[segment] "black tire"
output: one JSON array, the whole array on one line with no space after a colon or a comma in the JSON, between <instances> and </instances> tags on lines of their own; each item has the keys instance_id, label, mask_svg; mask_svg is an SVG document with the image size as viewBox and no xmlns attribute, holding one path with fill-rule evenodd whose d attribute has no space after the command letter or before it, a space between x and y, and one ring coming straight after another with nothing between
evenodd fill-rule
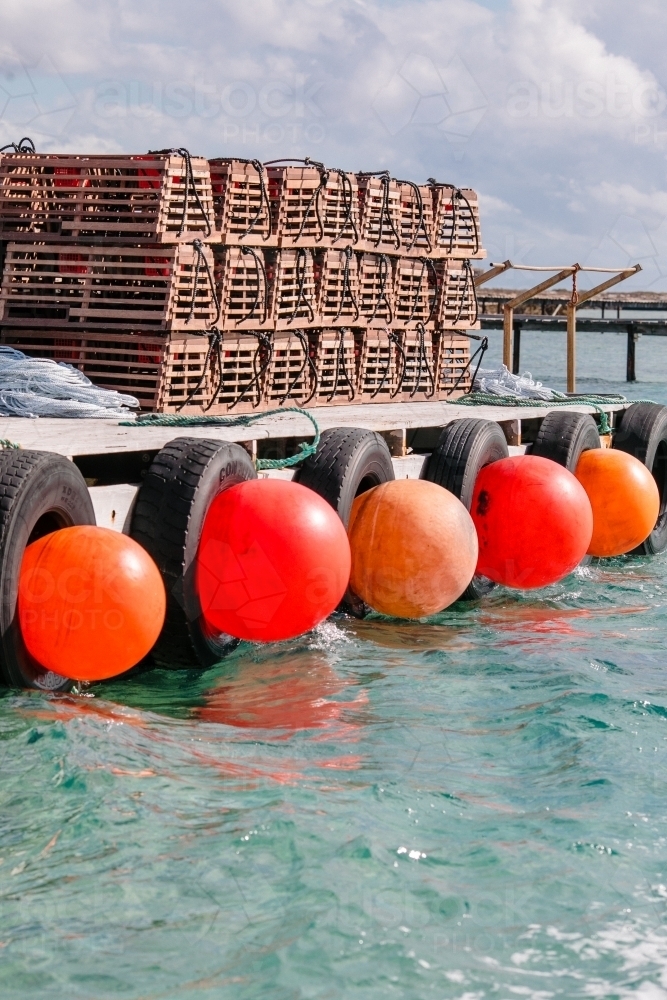
<instances>
[{"instance_id":1,"label":"black tire","mask_svg":"<svg viewBox=\"0 0 667 1000\"><path fill-rule=\"evenodd\" d=\"M167 594L167 611L164 627L151 653L151 659L159 666L177 669L213 666L238 645L238 640L226 635L211 634L205 625L194 583L195 561L206 513L215 496L229 487L256 477L256 472L248 453L238 444L206 439L178 438L166 445L156 456L141 486L131 522L130 535L148 551L161 571Z\"/></svg>"},{"instance_id":2,"label":"black tire","mask_svg":"<svg viewBox=\"0 0 667 1000\"><path fill-rule=\"evenodd\" d=\"M347 529L352 505L355 497L373 487L396 478L388 446L383 438L373 431L356 428L333 428L322 433L317 452L303 463L296 473L294 480L318 493L336 510ZM370 610L349 588L340 608L362 619Z\"/></svg>"},{"instance_id":3,"label":"black tire","mask_svg":"<svg viewBox=\"0 0 667 1000\"><path fill-rule=\"evenodd\" d=\"M541 424L536 440L531 449L531 455L547 458L559 464L574 474L581 454L585 451L601 447L599 432L595 420L588 414L559 410L555 410L547 414Z\"/></svg>"},{"instance_id":4,"label":"black tire","mask_svg":"<svg viewBox=\"0 0 667 1000\"><path fill-rule=\"evenodd\" d=\"M96 521L90 495L83 477L75 465L65 458L54 453L25 450L0 451L0 551L2 555L0 570L0 674L3 682L10 687L29 688L50 691L66 691L72 687L72 681L44 668L30 655L23 642L17 616L18 581L25 548L31 542L56 530L77 525L95 525Z\"/></svg>"},{"instance_id":5,"label":"black tire","mask_svg":"<svg viewBox=\"0 0 667 1000\"><path fill-rule=\"evenodd\" d=\"M667 549L667 407L659 404L647 403L636 403L625 410L620 418L620 423L613 437L613 448L627 452L641 461L652 473L658 487L660 496L660 505L659 514L655 527L647 539L631 553L635 555L655 555Z\"/></svg>"},{"instance_id":6,"label":"black tire","mask_svg":"<svg viewBox=\"0 0 667 1000\"><path fill-rule=\"evenodd\" d=\"M470 512L477 477L482 468L509 455L507 443L501 428L497 422L474 418L465 418L446 425L441 434L436 447L427 461L422 472L422 478L440 485L457 496ZM487 595L496 585L484 576L475 576L459 600L476 601Z\"/></svg>"}]
</instances>

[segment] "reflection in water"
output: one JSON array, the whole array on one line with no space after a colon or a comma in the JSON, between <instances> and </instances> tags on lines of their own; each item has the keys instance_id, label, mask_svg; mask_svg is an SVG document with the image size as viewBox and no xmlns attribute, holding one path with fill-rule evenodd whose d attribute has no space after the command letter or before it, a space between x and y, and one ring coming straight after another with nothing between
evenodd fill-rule
<instances>
[{"instance_id":1,"label":"reflection in water","mask_svg":"<svg viewBox=\"0 0 667 1000\"><path fill-rule=\"evenodd\" d=\"M355 639L398 650L438 650L457 652L474 648L464 637L469 636L471 631L470 627L443 626L430 622L412 621L394 621L370 617L362 620L349 618L341 619L338 623L340 629Z\"/></svg>"},{"instance_id":2,"label":"reflection in water","mask_svg":"<svg viewBox=\"0 0 667 1000\"><path fill-rule=\"evenodd\" d=\"M205 694L205 704L195 709L196 717L205 721L245 728L299 730L324 727L341 721L343 712L348 712L351 706L367 702L364 692L352 702L333 700L348 684L337 675L321 651L303 651L283 657L242 664L235 678L226 678Z\"/></svg>"}]
</instances>

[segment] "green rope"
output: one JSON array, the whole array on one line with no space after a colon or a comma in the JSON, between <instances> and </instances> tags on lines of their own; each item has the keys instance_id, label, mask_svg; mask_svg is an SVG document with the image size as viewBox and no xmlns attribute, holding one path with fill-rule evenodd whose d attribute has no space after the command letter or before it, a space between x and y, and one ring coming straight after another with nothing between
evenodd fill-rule
<instances>
[{"instance_id":1,"label":"green rope","mask_svg":"<svg viewBox=\"0 0 667 1000\"><path fill-rule=\"evenodd\" d=\"M16 450L20 449L20 444L15 443L8 439L0 439L0 448L4 450L5 449L16 449Z\"/></svg>"},{"instance_id":2,"label":"green rope","mask_svg":"<svg viewBox=\"0 0 667 1000\"><path fill-rule=\"evenodd\" d=\"M462 397L455 401L455 405L483 405L513 407L546 407L551 408L576 405L588 405L595 409L600 417L600 434L611 434L611 429L604 406L620 404L651 403L655 401L642 399L636 400L628 400L625 396L618 394L612 394L605 396L601 396L590 394L574 395L555 399L550 401L537 399L518 398L513 396L497 396L489 393L477 392Z\"/></svg>"},{"instance_id":3,"label":"green rope","mask_svg":"<svg viewBox=\"0 0 667 1000\"><path fill-rule=\"evenodd\" d=\"M176 414L144 414L134 421L121 421L119 426L172 426L176 427L199 426L246 426L270 416L288 413L297 413L309 419L315 428L315 435L311 444L302 442L297 453L289 457L281 459L257 459L256 464L257 470L280 469L295 466L315 454L320 440L320 428L314 417L306 410L296 407L285 407L252 414L243 414L228 416L188 416Z\"/></svg>"}]
</instances>

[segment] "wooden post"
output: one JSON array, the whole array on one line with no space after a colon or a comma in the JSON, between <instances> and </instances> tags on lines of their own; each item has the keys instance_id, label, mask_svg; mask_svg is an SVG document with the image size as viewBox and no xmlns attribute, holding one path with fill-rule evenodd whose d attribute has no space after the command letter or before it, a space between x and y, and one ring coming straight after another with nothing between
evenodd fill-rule
<instances>
[{"instance_id":1,"label":"wooden post","mask_svg":"<svg viewBox=\"0 0 667 1000\"><path fill-rule=\"evenodd\" d=\"M503 346L503 364L509 369L512 362L513 330L513 307L510 305L504 305L504 323Z\"/></svg>"},{"instance_id":2,"label":"wooden post","mask_svg":"<svg viewBox=\"0 0 667 1000\"><path fill-rule=\"evenodd\" d=\"M516 297L504 305L504 328L503 351L503 363L509 370L512 362L513 326L514 309L519 307L532 298L568 277L577 269L577 264L563 269L558 273L530 289L519 293Z\"/></svg>"},{"instance_id":3,"label":"wooden post","mask_svg":"<svg viewBox=\"0 0 667 1000\"><path fill-rule=\"evenodd\" d=\"M513 327L513 341L512 364L512 374L520 374L520 359L521 337L521 321L517 320L514 320Z\"/></svg>"},{"instance_id":4,"label":"wooden post","mask_svg":"<svg viewBox=\"0 0 667 1000\"><path fill-rule=\"evenodd\" d=\"M635 361L636 353L636 345L637 335L635 332L635 325L631 322L627 327L627 349L626 372L626 382L636 382L636 377Z\"/></svg>"},{"instance_id":5,"label":"wooden post","mask_svg":"<svg viewBox=\"0 0 667 1000\"><path fill-rule=\"evenodd\" d=\"M567 393L576 393L576 304L572 303L568 303L567 308Z\"/></svg>"},{"instance_id":6,"label":"wooden post","mask_svg":"<svg viewBox=\"0 0 667 1000\"><path fill-rule=\"evenodd\" d=\"M573 297L573 302L567 305L567 391L573 394L576 390L576 311L577 307L642 270L641 264L637 264L633 267L624 270L595 287L584 292L576 292Z\"/></svg>"}]
</instances>

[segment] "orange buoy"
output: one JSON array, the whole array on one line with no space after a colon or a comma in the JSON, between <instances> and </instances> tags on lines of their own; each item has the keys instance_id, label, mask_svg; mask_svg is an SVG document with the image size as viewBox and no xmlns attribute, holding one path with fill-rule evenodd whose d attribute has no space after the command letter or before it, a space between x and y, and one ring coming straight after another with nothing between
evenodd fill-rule
<instances>
[{"instance_id":1,"label":"orange buoy","mask_svg":"<svg viewBox=\"0 0 667 1000\"><path fill-rule=\"evenodd\" d=\"M242 639L257 641L274 641L295 637L315 627L336 608L346 590L350 569L350 550L344 526L334 509L317 493L297 483L274 479L256 479L232 486L214 499L206 515L198 552L195 579L204 618L209 628Z\"/></svg>"},{"instance_id":2,"label":"orange buoy","mask_svg":"<svg viewBox=\"0 0 667 1000\"><path fill-rule=\"evenodd\" d=\"M660 502L659 490L649 469L632 455L616 449L597 449L583 452L578 462L575 474L587 493L593 510L594 525L592 538L588 551L592 556L609 557L629 552L642 543L649 535L655 526L659 514Z\"/></svg>"},{"instance_id":3,"label":"orange buoy","mask_svg":"<svg viewBox=\"0 0 667 1000\"><path fill-rule=\"evenodd\" d=\"M18 613L22 636L29 653L44 667L73 680L97 681L123 673L147 655L158 637L164 621L166 606L165 590L158 568L145 550L132 539L118 532L96 526L74 526L46 535L28 546L24 555L19 582Z\"/></svg>"},{"instance_id":4,"label":"orange buoy","mask_svg":"<svg viewBox=\"0 0 667 1000\"><path fill-rule=\"evenodd\" d=\"M472 520L464 505L451 493L438 485L427 481L406 479L386 482L358 496L353 503L348 530L352 554L351 589L376 611L399 618L422 618L443 610L461 596L474 574L478 551L477 538Z\"/></svg>"},{"instance_id":5,"label":"orange buoy","mask_svg":"<svg viewBox=\"0 0 667 1000\"><path fill-rule=\"evenodd\" d=\"M539 588L556 582L572 571L586 554L593 530L593 517L590 503L583 488L569 471L551 460L537 456L526 455L501 459L483 468L477 477L471 509L479 540L479 556L477 572L500 584L519 589Z\"/></svg>"}]
</instances>

